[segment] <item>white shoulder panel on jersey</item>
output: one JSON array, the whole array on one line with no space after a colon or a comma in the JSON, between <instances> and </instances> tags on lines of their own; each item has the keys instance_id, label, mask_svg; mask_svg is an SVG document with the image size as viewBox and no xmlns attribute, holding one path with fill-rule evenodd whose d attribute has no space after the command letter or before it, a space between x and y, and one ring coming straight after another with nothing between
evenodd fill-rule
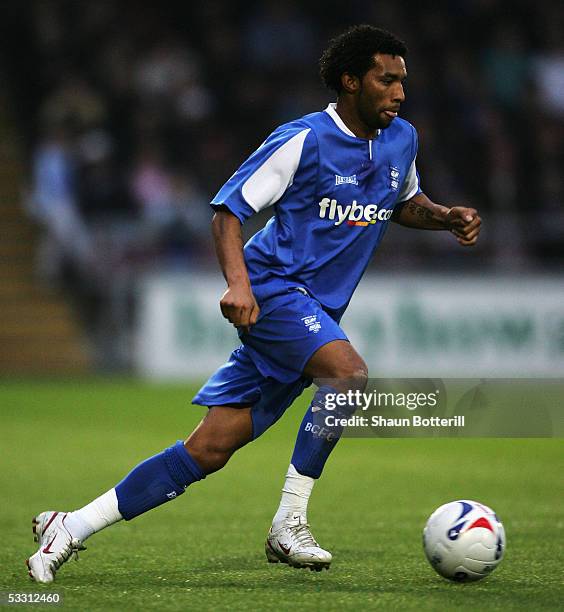
<instances>
[{"instance_id":1,"label":"white shoulder panel on jersey","mask_svg":"<svg viewBox=\"0 0 564 612\"><path fill-rule=\"evenodd\" d=\"M398 197L397 202L402 202L410 199L417 194L420 188L416 169L415 158L411 165L402 187L401 191Z\"/></svg>"},{"instance_id":2,"label":"white shoulder panel on jersey","mask_svg":"<svg viewBox=\"0 0 564 612\"><path fill-rule=\"evenodd\" d=\"M246 202L257 212L273 204L280 199L288 187L292 184L294 176L299 165L305 139L311 128L306 128L294 136L280 147L247 179L242 188L242 194Z\"/></svg>"}]
</instances>

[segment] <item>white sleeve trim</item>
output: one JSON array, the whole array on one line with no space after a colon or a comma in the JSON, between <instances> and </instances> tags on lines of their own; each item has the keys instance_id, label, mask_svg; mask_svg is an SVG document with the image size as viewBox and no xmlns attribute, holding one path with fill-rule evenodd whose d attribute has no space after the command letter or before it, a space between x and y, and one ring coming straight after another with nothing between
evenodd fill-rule
<instances>
[{"instance_id":1,"label":"white sleeve trim","mask_svg":"<svg viewBox=\"0 0 564 612\"><path fill-rule=\"evenodd\" d=\"M242 189L242 194L246 202L257 212L273 204L280 199L286 190L293 182L294 177L299 165L305 139L310 131L310 128L306 128L291 138L272 154L244 183Z\"/></svg>"},{"instance_id":2,"label":"white sleeve trim","mask_svg":"<svg viewBox=\"0 0 564 612\"><path fill-rule=\"evenodd\" d=\"M401 202L406 201L410 199L417 194L420 189L419 180L417 174L415 159L414 159L411 165L402 187L401 191L398 197L397 202Z\"/></svg>"}]
</instances>

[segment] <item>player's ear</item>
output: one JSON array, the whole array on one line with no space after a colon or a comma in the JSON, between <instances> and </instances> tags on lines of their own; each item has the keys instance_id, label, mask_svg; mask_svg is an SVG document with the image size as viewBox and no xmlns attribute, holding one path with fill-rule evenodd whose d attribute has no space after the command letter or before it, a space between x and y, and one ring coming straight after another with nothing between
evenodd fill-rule
<instances>
[{"instance_id":1,"label":"player's ear","mask_svg":"<svg viewBox=\"0 0 564 612\"><path fill-rule=\"evenodd\" d=\"M341 84L344 91L348 93L354 94L359 90L360 84L360 79L356 76L349 73L343 73L341 76Z\"/></svg>"}]
</instances>

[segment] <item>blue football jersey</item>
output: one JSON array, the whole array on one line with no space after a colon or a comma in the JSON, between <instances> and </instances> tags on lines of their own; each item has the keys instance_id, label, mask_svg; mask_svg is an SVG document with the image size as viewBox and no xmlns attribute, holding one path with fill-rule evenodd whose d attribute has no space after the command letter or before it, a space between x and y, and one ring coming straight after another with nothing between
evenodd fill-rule
<instances>
[{"instance_id":1,"label":"blue football jersey","mask_svg":"<svg viewBox=\"0 0 564 612\"><path fill-rule=\"evenodd\" d=\"M241 166L212 200L211 207L226 206L242 223L253 214L269 206L274 205L274 215L265 226L248 241L244 248L244 255L253 291L259 301L286 291L292 287L302 287L315 298L337 319L341 317L388 225L394 206L411 198L421 191L415 164L417 149L417 135L413 125L398 117L372 140L357 137L348 129L335 110L335 104L330 104L325 111L313 113L278 127L267 139Z\"/></svg>"}]
</instances>

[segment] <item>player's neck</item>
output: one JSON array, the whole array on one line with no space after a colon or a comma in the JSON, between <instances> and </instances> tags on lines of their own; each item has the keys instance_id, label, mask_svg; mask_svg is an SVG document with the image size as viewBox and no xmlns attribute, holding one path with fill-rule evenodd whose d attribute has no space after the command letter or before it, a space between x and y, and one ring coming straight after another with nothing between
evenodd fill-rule
<instances>
[{"instance_id":1,"label":"player's neck","mask_svg":"<svg viewBox=\"0 0 564 612\"><path fill-rule=\"evenodd\" d=\"M336 105L336 111L348 129L352 131L355 136L366 139L375 139L378 129L373 129L363 123L353 105L347 103L345 99L339 98Z\"/></svg>"}]
</instances>

